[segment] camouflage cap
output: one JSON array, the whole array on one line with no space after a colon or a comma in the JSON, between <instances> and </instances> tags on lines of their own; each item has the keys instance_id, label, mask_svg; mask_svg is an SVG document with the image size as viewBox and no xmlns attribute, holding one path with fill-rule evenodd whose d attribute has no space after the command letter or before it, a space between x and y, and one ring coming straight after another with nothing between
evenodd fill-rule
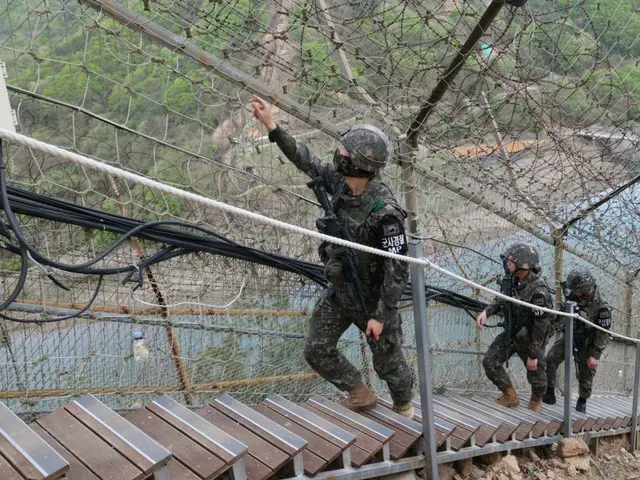
<instances>
[{"instance_id":1,"label":"camouflage cap","mask_svg":"<svg viewBox=\"0 0 640 480\"><path fill-rule=\"evenodd\" d=\"M383 168L388 160L389 156L389 141L387 135L375 126L367 124L355 125L345 132L340 137L340 142L349 153L351 161L355 167L366 172L374 173Z\"/></svg>"},{"instance_id":2,"label":"camouflage cap","mask_svg":"<svg viewBox=\"0 0 640 480\"><path fill-rule=\"evenodd\" d=\"M596 286L596 281L592 274L586 269L575 269L570 271L567 277L566 286L572 291L577 291L586 294L590 293Z\"/></svg>"},{"instance_id":3,"label":"camouflage cap","mask_svg":"<svg viewBox=\"0 0 640 480\"><path fill-rule=\"evenodd\" d=\"M538 252L532 245L524 243L520 243L509 246L505 253L506 258L515 263L518 268L525 269L533 269L539 267L540 260Z\"/></svg>"}]
</instances>

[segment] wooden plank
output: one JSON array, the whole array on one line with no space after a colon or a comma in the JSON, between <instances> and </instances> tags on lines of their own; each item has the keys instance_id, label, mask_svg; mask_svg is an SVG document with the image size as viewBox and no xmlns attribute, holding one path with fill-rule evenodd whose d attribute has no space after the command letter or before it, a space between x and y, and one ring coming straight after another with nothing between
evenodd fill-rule
<instances>
[{"instance_id":1,"label":"wooden plank","mask_svg":"<svg viewBox=\"0 0 640 480\"><path fill-rule=\"evenodd\" d=\"M439 425L445 424L452 430L447 430L445 434L450 441L450 446L452 450L457 451L465 446L470 445L471 440L475 432L467 429L465 427L459 426L444 419L439 418L438 416L434 415L436 420L436 432L441 431ZM392 407L392 402L386 402L383 400L379 399L379 404L380 408L384 409L393 414ZM413 420L421 426L422 419L420 414L416 413Z\"/></svg>"},{"instance_id":2,"label":"wooden plank","mask_svg":"<svg viewBox=\"0 0 640 480\"><path fill-rule=\"evenodd\" d=\"M456 412L434 403L433 409L435 417L451 422L454 426L454 430L451 433L452 436L457 437L462 441L462 446L469 444L473 441L475 445L481 447L492 440L494 434L497 428L478 422L468 417L464 417ZM458 444L452 439L451 445L454 450L459 449ZM414 419L422 423L422 416L417 413Z\"/></svg>"},{"instance_id":3,"label":"wooden plank","mask_svg":"<svg viewBox=\"0 0 640 480\"><path fill-rule=\"evenodd\" d=\"M270 443L274 445L284 452L292 456L302 451L307 445L306 441L272 421L263 416L253 409L243 404L227 394L223 394L212 403L212 406Z\"/></svg>"},{"instance_id":4,"label":"wooden plank","mask_svg":"<svg viewBox=\"0 0 640 480\"><path fill-rule=\"evenodd\" d=\"M383 443L378 440L355 428L348 424L343 422L341 418L334 417L321 410L314 407L313 404L306 404L305 408L322 418L332 422L344 429L352 432L356 438L354 445L356 445L368 452L376 453L382 449Z\"/></svg>"},{"instance_id":5,"label":"wooden plank","mask_svg":"<svg viewBox=\"0 0 640 480\"><path fill-rule=\"evenodd\" d=\"M303 458L305 474L314 475L323 469L332 461L340 455L340 449L318 437L302 427L281 416L264 405L256 405L255 410L263 416L276 423L295 434L299 438L303 438L306 443L306 448L301 451ZM320 456L316 450L318 442L325 442L323 453L332 459L328 461L326 458ZM328 454L330 450L333 455ZM313 446L310 444L313 440Z\"/></svg>"},{"instance_id":6,"label":"wooden plank","mask_svg":"<svg viewBox=\"0 0 640 480\"><path fill-rule=\"evenodd\" d=\"M482 424L477 417L471 417L467 415L460 414L460 413L434 401L433 404L434 414L438 415L452 424L465 428L474 432L480 429ZM412 401L416 405L421 405L419 396ZM416 413L421 419L421 410L419 407Z\"/></svg>"},{"instance_id":7,"label":"wooden plank","mask_svg":"<svg viewBox=\"0 0 640 480\"><path fill-rule=\"evenodd\" d=\"M344 450L351 446L355 441L355 436L352 432L344 430L333 423L315 415L303 407L294 403L279 395L270 395L262 403L287 418L291 418L297 423L302 426L313 431L335 445Z\"/></svg>"},{"instance_id":8,"label":"wooden plank","mask_svg":"<svg viewBox=\"0 0 640 480\"><path fill-rule=\"evenodd\" d=\"M489 409L482 405L476 403L465 397L454 396L449 399L473 412L477 412L482 413L493 418L497 421L507 423L515 428L513 434L518 441L522 441L529 438L531 431L534 427L534 423L527 422L507 414Z\"/></svg>"},{"instance_id":9,"label":"wooden plank","mask_svg":"<svg viewBox=\"0 0 640 480\"><path fill-rule=\"evenodd\" d=\"M601 431L604 424L606 419L602 417L599 417L596 421L592 428L592 431Z\"/></svg>"},{"instance_id":10,"label":"wooden plank","mask_svg":"<svg viewBox=\"0 0 640 480\"><path fill-rule=\"evenodd\" d=\"M594 413L599 413L610 417L614 420L608 425L612 429L616 429L627 426L627 422L629 421L631 417L625 417L617 408L612 408L606 404L606 401L602 402L593 401L595 402L588 402L587 408Z\"/></svg>"},{"instance_id":11,"label":"wooden plank","mask_svg":"<svg viewBox=\"0 0 640 480\"><path fill-rule=\"evenodd\" d=\"M286 454L265 440L250 431L212 406L206 406L193 411L229 434L234 436L248 447L248 454L263 464L271 473L275 472L291 460L290 456ZM252 480L257 477L253 473L249 472L248 466L248 478Z\"/></svg>"},{"instance_id":12,"label":"wooden plank","mask_svg":"<svg viewBox=\"0 0 640 480\"><path fill-rule=\"evenodd\" d=\"M92 471L102 480L141 480L147 476L123 456L64 409L59 409L51 413L37 419L37 423Z\"/></svg>"},{"instance_id":13,"label":"wooden plank","mask_svg":"<svg viewBox=\"0 0 640 480\"><path fill-rule=\"evenodd\" d=\"M544 435L549 422L535 416L533 413L523 412L522 409L505 407L496 403L492 400L482 397L472 397L472 401L476 402L482 405L486 408L492 408L503 413L508 413L513 416L533 424L531 434L533 438L538 438Z\"/></svg>"},{"instance_id":14,"label":"wooden plank","mask_svg":"<svg viewBox=\"0 0 640 480\"><path fill-rule=\"evenodd\" d=\"M65 408L71 413L77 407L93 418L93 420L109 430L112 435L128 446L127 450L122 450L123 454L133 463L146 473L163 466L167 463L171 456L170 452L142 432L92 395L87 394L72 402ZM142 462L140 456L145 457ZM148 469L147 464L152 464ZM112 440L106 440L109 444ZM72 414L79 416L76 412ZM135 450L135 454L130 453ZM91 427L93 431L97 430ZM116 442L111 444L115 446Z\"/></svg>"},{"instance_id":15,"label":"wooden plank","mask_svg":"<svg viewBox=\"0 0 640 480\"><path fill-rule=\"evenodd\" d=\"M491 417L478 412L472 412L461 405L455 403L444 397L434 396L434 405L438 405L459 413L460 414L466 417L475 417L481 422L483 426L493 428L494 432L491 437L495 436L496 442L501 443L510 440L517 427L518 426L507 422L501 422ZM479 434L476 437L476 442L480 447L482 442L478 440ZM488 435L491 430L485 429L483 434ZM491 439L486 440L491 442Z\"/></svg>"},{"instance_id":16,"label":"wooden plank","mask_svg":"<svg viewBox=\"0 0 640 480\"><path fill-rule=\"evenodd\" d=\"M505 422L498 421L489 416L479 412L470 412L460 405L453 402L448 398L442 396L434 395L433 400L434 404L443 406L455 411L465 416L475 418L482 423L498 428ZM413 400L414 405L420 406L420 401Z\"/></svg>"},{"instance_id":17,"label":"wooden plank","mask_svg":"<svg viewBox=\"0 0 640 480\"><path fill-rule=\"evenodd\" d=\"M0 479L5 480L25 480L25 477L19 474L7 460L0 454Z\"/></svg>"},{"instance_id":18,"label":"wooden plank","mask_svg":"<svg viewBox=\"0 0 640 480\"><path fill-rule=\"evenodd\" d=\"M559 432L562 426L563 420L559 420L556 416L547 411L546 409L542 408L540 412L534 412L523 405L529 403L529 395L524 395L521 399L520 405L511 409L522 414L529 415L540 420L542 422L546 422L546 424L534 425L535 434L543 435L546 431L547 436L552 436ZM538 438L534 435L535 438Z\"/></svg>"},{"instance_id":19,"label":"wooden plank","mask_svg":"<svg viewBox=\"0 0 640 480\"><path fill-rule=\"evenodd\" d=\"M547 429L548 435L552 435L560 431L564 422L564 406L554 405L548 405L543 402L541 412L537 413L529 411L529 413L540 416L544 416L551 421ZM582 431L586 432L590 430L595 422L595 420L584 414L583 418L576 423L574 422L572 428L575 433ZM530 395L525 394L521 396L521 403L529 403ZM558 411L558 407L560 407L560 411ZM558 427L558 421L560 424Z\"/></svg>"},{"instance_id":20,"label":"wooden plank","mask_svg":"<svg viewBox=\"0 0 640 480\"><path fill-rule=\"evenodd\" d=\"M42 480L53 477L45 477L39 469L31 462L6 438L2 435L0 435L0 455L21 474L21 479L23 475L27 479ZM2 425L0 425L0 432L2 432Z\"/></svg>"},{"instance_id":21,"label":"wooden plank","mask_svg":"<svg viewBox=\"0 0 640 480\"><path fill-rule=\"evenodd\" d=\"M354 429L352 431L356 438L356 440L351 447L351 459L353 464L357 467L367 464L375 454L382 449L382 443L378 442L374 439L365 435L361 432ZM330 416L321 411L314 408L306 404L305 408L319 417L332 422L343 429L348 430L349 426Z\"/></svg>"},{"instance_id":22,"label":"wooden plank","mask_svg":"<svg viewBox=\"0 0 640 480\"><path fill-rule=\"evenodd\" d=\"M171 459L167 465L167 467L169 474L169 478L172 480L200 480L200 477L193 472L187 468L176 459Z\"/></svg>"},{"instance_id":23,"label":"wooden plank","mask_svg":"<svg viewBox=\"0 0 640 480\"><path fill-rule=\"evenodd\" d=\"M582 431L586 422L588 417L583 415L579 414L572 409L571 415L572 427L572 433L578 433ZM564 418L564 408L563 404L564 400L562 397L558 397L558 402L554 405L543 404L543 409L551 410L559 414Z\"/></svg>"},{"instance_id":24,"label":"wooden plank","mask_svg":"<svg viewBox=\"0 0 640 480\"><path fill-rule=\"evenodd\" d=\"M307 449L314 453L321 458L328 464L337 458L342 453L342 449L327 440L326 438L316 434L317 433L297 423L294 418L285 416L276 411L271 409L268 405L260 404L255 407L258 412L287 429L307 441Z\"/></svg>"},{"instance_id":25,"label":"wooden plank","mask_svg":"<svg viewBox=\"0 0 640 480\"><path fill-rule=\"evenodd\" d=\"M120 437L111 429L107 427L78 406L71 403L64 407L64 409L82 423L90 430L139 468L146 474L150 474L156 465ZM165 465L168 459L163 462Z\"/></svg>"},{"instance_id":26,"label":"wooden plank","mask_svg":"<svg viewBox=\"0 0 640 480\"><path fill-rule=\"evenodd\" d=\"M370 419L380 423L388 428L392 429L395 433L390 442L390 455L392 460L397 460L403 457L408 452L418 439L392 424L385 422L384 418L377 417L372 415L372 409L364 412L360 412L360 414ZM437 439L442 441L437 445L439 446L443 444L446 437L445 435L436 433Z\"/></svg>"},{"instance_id":27,"label":"wooden plank","mask_svg":"<svg viewBox=\"0 0 640 480\"><path fill-rule=\"evenodd\" d=\"M456 425L446 419L436 416L434 419L434 424L437 429L446 434L450 433L455 429ZM378 397L378 404L388 410L393 411L393 402L388 398L382 397ZM422 421L420 408L414 409L415 411L413 420L421 425Z\"/></svg>"},{"instance_id":28,"label":"wooden plank","mask_svg":"<svg viewBox=\"0 0 640 480\"><path fill-rule=\"evenodd\" d=\"M0 452L14 467L20 473L27 478L41 480L56 479L62 476L69 468L68 463L45 442L4 404L0 401Z\"/></svg>"},{"instance_id":29,"label":"wooden plank","mask_svg":"<svg viewBox=\"0 0 640 480\"><path fill-rule=\"evenodd\" d=\"M575 434L577 425L581 425L581 429L585 429L585 425L588 425L587 421L592 414L587 415L576 412L572 405L571 411L572 419L574 423L572 429ZM597 417L602 416L605 418L603 425L608 430L615 421L615 417L599 410L598 409L596 413ZM558 397L558 404L549 406L549 408L555 409L558 413L564 415L564 397ZM598 423L594 421L590 428L593 428Z\"/></svg>"},{"instance_id":30,"label":"wooden plank","mask_svg":"<svg viewBox=\"0 0 640 480\"><path fill-rule=\"evenodd\" d=\"M377 440L385 444L394 435L394 431L368 419L362 416L358 413L350 410L343 406L318 395L312 395L308 400L307 404L325 412L327 414L339 419L343 422Z\"/></svg>"},{"instance_id":31,"label":"wooden plank","mask_svg":"<svg viewBox=\"0 0 640 480\"><path fill-rule=\"evenodd\" d=\"M618 410L625 420L623 423L624 426L628 426L631 422L632 418L632 400L625 397L611 397L606 399ZM640 415L638 418L640 419Z\"/></svg>"},{"instance_id":32,"label":"wooden plank","mask_svg":"<svg viewBox=\"0 0 640 480\"><path fill-rule=\"evenodd\" d=\"M268 467L253 456L248 454L243 457L244 459L246 474L248 480L263 480L268 478L272 476L273 470Z\"/></svg>"},{"instance_id":33,"label":"wooden plank","mask_svg":"<svg viewBox=\"0 0 640 480\"><path fill-rule=\"evenodd\" d=\"M70 480L101 480L93 473L77 458L67 449L50 435L36 423L32 423L30 426L37 434L53 448L69 463L69 470L66 477Z\"/></svg>"},{"instance_id":34,"label":"wooden plank","mask_svg":"<svg viewBox=\"0 0 640 480\"><path fill-rule=\"evenodd\" d=\"M230 468L225 462L179 431L146 409L126 413L125 418L166 448L172 453L173 457L180 461L183 465L190 469L202 479L210 479L215 478Z\"/></svg>"},{"instance_id":35,"label":"wooden plank","mask_svg":"<svg viewBox=\"0 0 640 480\"><path fill-rule=\"evenodd\" d=\"M628 398L624 397L593 397L588 400L588 404L593 401L605 400L613 406L620 410L620 414L631 417L632 415L632 400Z\"/></svg>"},{"instance_id":36,"label":"wooden plank","mask_svg":"<svg viewBox=\"0 0 640 480\"><path fill-rule=\"evenodd\" d=\"M206 420L169 397L165 395L156 399L148 405L147 409L215 455L229 465L233 465L247 454L248 447Z\"/></svg>"}]
</instances>

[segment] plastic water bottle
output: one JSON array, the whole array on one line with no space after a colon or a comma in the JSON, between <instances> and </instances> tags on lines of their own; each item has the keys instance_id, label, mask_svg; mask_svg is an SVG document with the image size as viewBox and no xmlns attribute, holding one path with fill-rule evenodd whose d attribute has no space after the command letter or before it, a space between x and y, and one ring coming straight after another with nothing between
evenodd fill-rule
<instances>
[{"instance_id":1,"label":"plastic water bottle","mask_svg":"<svg viewBox=\"0 0 640 480\"><path fill-rule=\"evenodd\" d=\"M149 349L146 341L143 336L142 332L135 331L137 332L133 332L132 353L135 361L139 361L147 359L149 356Z\"/></svg>"}]
</instances>

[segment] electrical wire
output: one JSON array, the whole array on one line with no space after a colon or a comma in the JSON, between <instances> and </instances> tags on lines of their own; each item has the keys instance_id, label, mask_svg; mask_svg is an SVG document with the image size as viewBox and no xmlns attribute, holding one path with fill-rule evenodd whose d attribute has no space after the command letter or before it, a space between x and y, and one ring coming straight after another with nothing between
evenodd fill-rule
<instances>
[{"instance_id":1,"label":"electrical wire","mask_svg":"<svg viewBox=\"0 0 640 480\"><path fill-rule=\"evenodd\" d=\"M204 252L259 264L294 273L305 277L324 288L329 287L323 265L299 260L243 246L211 230L185 222L169 220L145 222L69 203L17 188L7 186L2 151L0 147L0 197L9 225L0 225L0 235L11 241L10 231L17 240L17 245L7 241L1 247L21 256L21 268L17 285L9 296L0 306L1 312L18 297L24 286L30 260L39 268L60 288L69 289L47 271L46 267L79 274L99 275L98 285L88 304L80 311L72 315L43 320L19 319L0 314L0 318L25 323L45 323L67 320L85 313L96 298L104 276L125 273L123 284L132 280L133 276L137 274L137 288L143 284L143 272L146 267L183 255L199 252ZM92 259L75 265L58 262L42 256L24 237L15 213L120 234L114 242ZM152 255L135 264L110 268L97 268L96 264L114 252L116 248L134 236L140 238L154 241L166 245ZM475 314L485 309L487 303L438 287L426 285L426 301L436 300L451 306L462 309L475 320ZM402 300L411 300L411 284L403 292ZM193 230L206 236L180 230L176 227Z\"/></svg>"}]
</instances>

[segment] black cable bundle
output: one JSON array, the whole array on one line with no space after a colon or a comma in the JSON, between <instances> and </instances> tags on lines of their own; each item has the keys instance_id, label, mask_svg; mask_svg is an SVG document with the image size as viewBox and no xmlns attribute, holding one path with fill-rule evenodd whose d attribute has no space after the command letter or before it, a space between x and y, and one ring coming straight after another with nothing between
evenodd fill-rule
<instances>
[{"instance_id":1,"label":"black cable bundle","mask_svg":"<svg viewBox=\"0 0 640 480\"><path fill-rule=\"evenodd\" d=\"M0 235L7 240L0 247L21 256L21 265L18 283L12 292L0 306L0 318L27 323L45 323L65 320L79 316L86 312L95 301L105 275L128 273L123 282L131 281L136 274L138 286L143 283L143 272L146 267L183 255L198 252L204 252L267 266L303 276L324 288L328 287L323 265L299 260L243 246L213 231L186 222L174 221L159 221L145 222L69 203L13 187L7 186L2 151L0 147L0 207L4 209L9 225L0 224ZM28 320L10 317L2 312L18 297L24 286L30 259L42 265L69 272L99 276L99 281L89 302L78 312L72 315L47 319ZM93 259L74 265L55 261L43 256L27 242L15 214L20 214L120 234L118 239ZM135 264L110 268L102 268L94 266L105 258L124 242L133 236L154 241L166 246ZM485 303L438 287L426 286L427 301L437 300L448 305L463 309L474 318L473 312L483 311ZM411 300L411 285L407 285L402 300ZM69 289L49 273L48 276L59 288ZM193 230L199 233L191 233L174 227Z\"/></svg>"}]
</instances>

